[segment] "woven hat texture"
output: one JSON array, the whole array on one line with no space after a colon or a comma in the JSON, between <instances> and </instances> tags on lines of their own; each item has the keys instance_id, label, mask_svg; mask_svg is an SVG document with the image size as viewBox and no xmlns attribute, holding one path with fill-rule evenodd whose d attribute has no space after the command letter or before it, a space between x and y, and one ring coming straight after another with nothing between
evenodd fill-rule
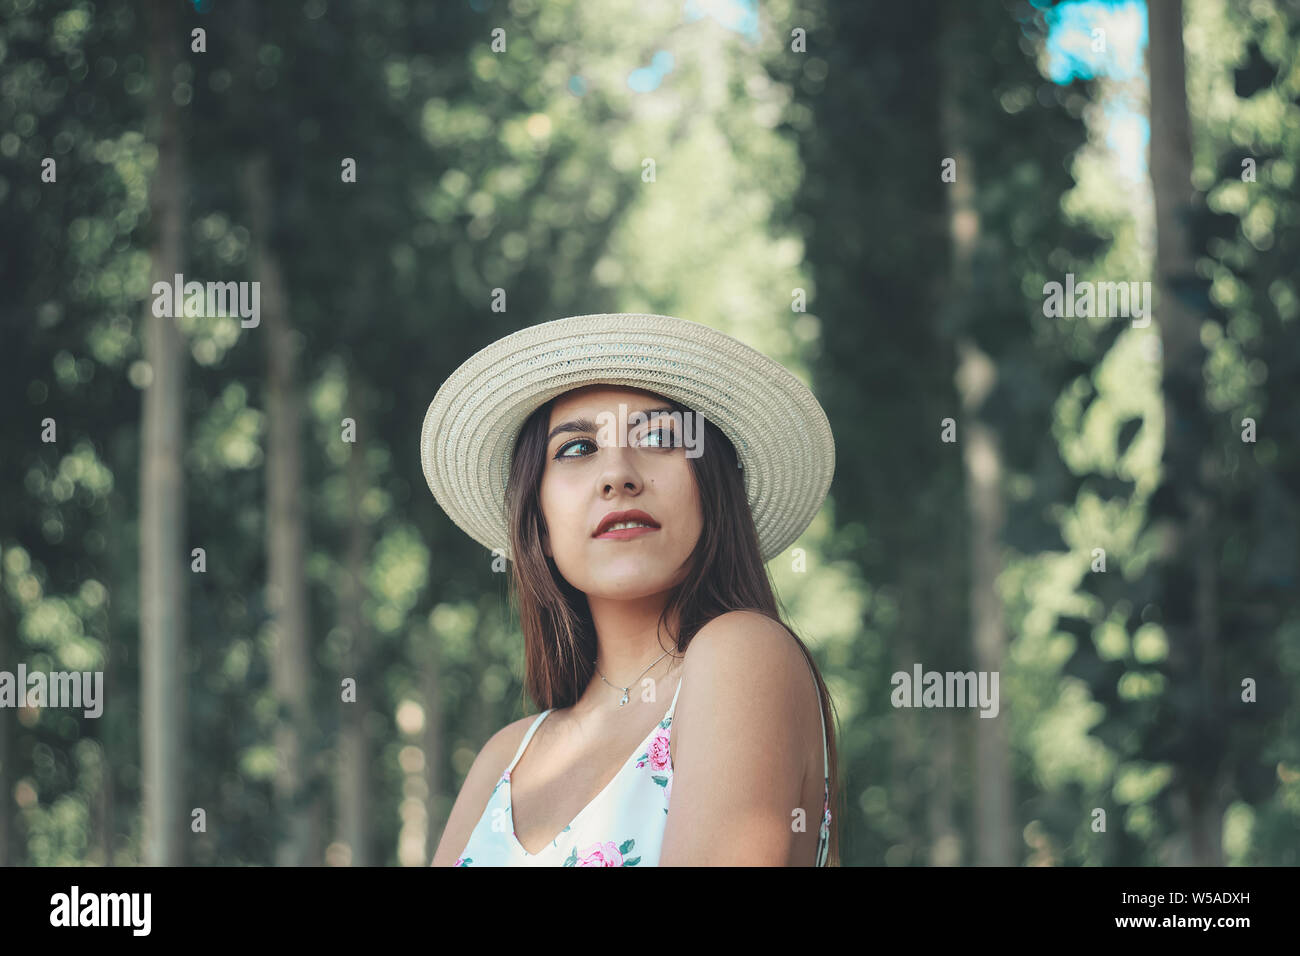
<instances>
[{"instance_id":1,"label":"woven hat texture","mask_svg":"<svg viewBox=\"0 0 1300 956\"><path fill-rule=\"evenodd\" d=\"M669 316L619 313L575 316L531 326L500 339L471 356L444 382L428 408L421 433L421 458L425 479L439 504L456 525L489 550L499 550L510 559L505 493L513 448L527 416L549 400L574 388L601 383L656 392L685 406L717 425L736 447L764 562L783 552L810 525L829 489L835 465L834 441L826 415L813 394L785 367L732 337L704 325Z\"/></svg>"}]
</instances>

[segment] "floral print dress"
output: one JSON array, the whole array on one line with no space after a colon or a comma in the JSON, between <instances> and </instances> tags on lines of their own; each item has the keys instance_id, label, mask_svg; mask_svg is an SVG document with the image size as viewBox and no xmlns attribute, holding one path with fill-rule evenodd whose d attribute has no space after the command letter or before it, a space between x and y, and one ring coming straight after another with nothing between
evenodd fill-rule
<instances>
[{"instance_id":1,"label":"floral print dress","mask_svg":"<svg viewBox=\"0 0 1300 956\"><path fill-rule=\"evenodd\" d=\"M610 782L551 842L534 855L526 851L515 836L511 802L510 775L549 710L542 712L531 725L514 756L494 788L483 813L454 866L568 866L587 867L658 866L671 795L673 772L669 745L672 720L681 685L681 679L669 709ZM816 865L825 866L830 816L828 802L824 809ZM823 746L826 757L825 724L823 716ZM826 776L826 794L829 799L829 780Z\"/></svg>"}]
</instances>

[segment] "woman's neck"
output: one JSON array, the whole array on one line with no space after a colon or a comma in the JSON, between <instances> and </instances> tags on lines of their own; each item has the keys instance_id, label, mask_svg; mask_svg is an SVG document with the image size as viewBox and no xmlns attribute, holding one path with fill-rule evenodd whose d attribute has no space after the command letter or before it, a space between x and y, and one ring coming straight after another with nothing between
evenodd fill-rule
<instances>
[{"instance_id":1,"label":"woman's neck","mask_svg":"<svg viewBox=\"0 0 1300 956\"><path fill-rule=\"evenodd\" d=\"M657 681L676 671L678 663L673 653L676 646L675 637L677 622L671 615L665 627L660 622L670 591L632 600L588 597L588 602L597 637L596 673L592 682L613 696L617 704L618 689L628 687L629 702L640 697L643 680L650 679ZM601 674L609 683L601 681Z\"/></svg>"}]
</instances>

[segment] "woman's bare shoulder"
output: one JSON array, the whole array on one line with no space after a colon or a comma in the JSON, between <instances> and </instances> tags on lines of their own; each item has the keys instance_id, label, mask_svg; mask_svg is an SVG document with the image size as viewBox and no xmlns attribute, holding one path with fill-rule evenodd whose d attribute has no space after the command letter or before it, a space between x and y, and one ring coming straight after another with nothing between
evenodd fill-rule
<instances>
[{"instance_id":1,"label":"woman's bare shoulder","mask_svg":"<svg viewBox=\"0 0 1300 956\"><path fill-rule=\"evenodd\" d=\"M467 843L492 793L531 724L539 716L535 714L510 722L495 733L484 743L466 775L445 826L431 866L450 866Z\"/></svg>"}]
</instances>

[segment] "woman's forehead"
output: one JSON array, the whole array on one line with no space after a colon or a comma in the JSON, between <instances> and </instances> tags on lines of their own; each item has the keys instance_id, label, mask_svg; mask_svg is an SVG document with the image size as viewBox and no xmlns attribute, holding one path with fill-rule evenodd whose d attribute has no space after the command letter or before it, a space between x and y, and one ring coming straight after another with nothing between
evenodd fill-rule
<instances>
[{"instance_id":1,"label":"woman's forehead","mask_svg":"<svg viewBox=\"0 0 1300 956\"><path fill-rule=\"evenodd\" d=\"M629 413L655 407L666 407L671 404L668 400L652 392L621 386L597 384L574 389L556 398L551 410L551 424L578 413L598 413L604 411L617 413L619 404L625 405Z\"/></svg>"}]
</instances>

